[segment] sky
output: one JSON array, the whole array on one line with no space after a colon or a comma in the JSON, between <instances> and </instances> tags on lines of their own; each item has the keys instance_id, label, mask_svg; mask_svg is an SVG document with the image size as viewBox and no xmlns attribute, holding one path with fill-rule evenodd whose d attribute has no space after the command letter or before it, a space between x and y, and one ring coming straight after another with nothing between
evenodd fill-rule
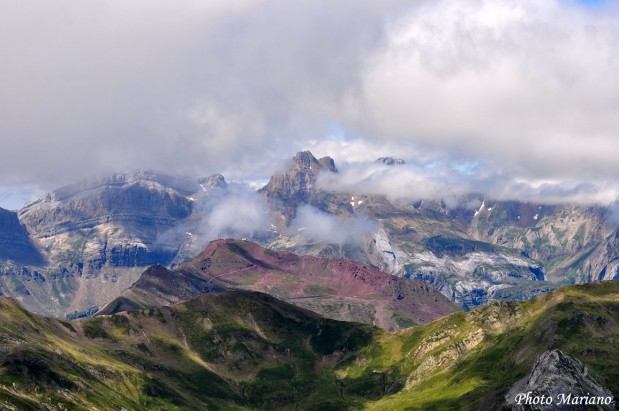
<instances>
[{"instance_id":1,"label":"sky","mask_svg":"<svg viewBox=\"0 0 619 411\"><path fill-rule=\"evenodd\" d=\"M286 1L282 0L166 1L3 0L0 9L0 207L16 209L31 195L98 173L146 168L177 174L203 176L221 172L229 180L264 180L299 150L310 149L317 155L334 157L342 175L325 185L416 195L441 195L474 189L496 197L555 202L566 201L613 203L619 194L619 78L619 1L573 0L394 0ZM372 160L385 154L406 158L407 166L396 172L375 167Z\"/></svg>"}]
</instances>

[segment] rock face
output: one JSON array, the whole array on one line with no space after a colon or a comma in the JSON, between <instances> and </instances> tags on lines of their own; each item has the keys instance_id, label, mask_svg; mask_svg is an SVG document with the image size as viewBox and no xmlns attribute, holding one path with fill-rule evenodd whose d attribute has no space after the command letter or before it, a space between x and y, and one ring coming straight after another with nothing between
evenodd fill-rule
<instances>
[{"instance_id":1,"label":"rock face","mask_svg":"<svg viewBox=\"0 0 619 411\"><path fill-rule=\"evenodd\" d=\"M381 157L376 160L376 162L391 166L392 165L402 165L406 163L405 160L399 158L389 157Z\"/></svg>"},{"instance_id":2,"label":"rock face","mask_svg":"<svg viewBox=\"0 0 619 411\"><path fill-rule=\"evenodd\" d=\"M529 375L514 384L507 395L506 400L513 410L542 410L546 411L571 410L616 410L613 394L607 389L598 384L590 374L590 370L579 361L565 354L559 350L545 351L534 363ZM522 397L518 404L518 395L526 393L530 392L532 397L551 397L551 403L542 405L529 403ZM580 399L582 397L588 398L597 397L613 399L605 404L590 404Z\"/></svg>"},{"instance_id":3,"label":"rock face","mask_svg":"<svg viewBox=\"0 0 619 411\"><path fill-rule=\"evenodd\" d=\"M475 211L471 209L450 209L441 201L419 201L411 204L393 202L383 196L332 192L321 189L316 179L317 172L332 172L337 169L334 164L326 169L318 167L318 161L309 152L297 153L284 174L274 176L262 192L273 209L284 214L279 229L280 237L269 243L267 247L303 254L354 259L365 262L391 274L428 282L453 301L466 308L501 299L526 299L553 288L546 280L544 264L530 257L515 245L499 245L485 239L477 239L468 232ZM297 207L308 204L342 220L355 217L378 223L374 232L344 244L308 242L300 235L291 234L286 228ZM376 161L389 165L404 164L397 159L385 157ZM475 200L473 195L467 202Z\"/></svg>"},{"instance_id":4,"label":"rock face","mask_svg":"<svg viewBox=\"0 0 619 411\"><path fill-rule=\"evenodd\" d=\"M272 209L280 214L284 218L284 223L288 223L296 214L297 207L304 204L308 204L321 209L325 207L323 199L317 196L316 181L319 173L324 172L337 173L334 161L329 157L324 157L317 160L310 151L298 152L293 159L288 162L286 170L279 172L272 176L269 182L266 186L259 190L265 197L271 205Z\"/></svg>"},{"instance_id":5,"label":"rock face","mask_svg":"<svg viewBox=\"0 0 619 411\"><path fill-rule=\"evenodd\" d=\"M0 259L5 260L10 260L17 264L27 264L38 265L44 262L43 258L39 251L31 240L25 226L22 225L18 219L17 213L0 208Z\"/></svg>"},{"instance_id":6,"label":"rock face","mask_svg":"<svg viewBox=\"0 0 619 411\"><path fill-rule=\"evenodd\" d=\"M103 267L141 267L157 264L169 264L176 253L179 244L159 241L161 235L177 225L192 213L192 201L187 197L201 188L196 182L150 172L141 172L132 174L115 174L73 184L44 195L24 206L19 212L20 221L26 225L32 236L38 240L52 263L68 266L73 262L80 264L76 273L86 276L97 276Z\"/></svg>"},{"instance_id":7,"label":"rock face","mask_svg":"<svg viewBox=\"0 0 619 411\"><path fill-rule=\"evenodd\" d=\"M575 283L619 278L619 236L617 229L608 222L609 211L602 206L550 205L513 201L495 201L474 193L464 196L448 206L444 201L433 199L420 199L408 202L390 200L386 196L328 191L321 188L315 177L308 178L307 168L298 166L302 158L314 158L308 152L297 154L286 173L274 178L262 191L273 208L286 214L277 227L281 236L268 244L270 248L311 255L349 258L365 262L391 274L423 280L430 283L453 301L466 309L500 299L525 300L555 288L558 284ZM347 243L310 242L286 229L297 207L309 204L341 220L359 218L374 222L378 225L375 231ZM389 165L402 164L395 157L381 157L377 162ZM307 180L308 184L298 183Z\"/></svg>"},{"instance_id":8,"label":"rock face","mask_svg":"<svg viewBox=\"0 0 619 411\"><path fill-rule=\"evenodd\" d=\"M179 231L179 227L190 224L194 215L194 204L214 190L225 190L226 182L220 174L197 180L147 171L132 173L106 175L72 184L43 195L25 205L18 213L19 221L7 219L5 225L12 234L4 239L21 247L22 253L7 251L11 256L22 256L20 261L4 263L0 280L0 287L30 309L43 313L62 316L68 312L87 311L106 303L132 284L146 267L156 264L169 265L179 253L184 237ZM28 241L36 243L41 254L37 261L34 246L28 246ZM31 281L34 272L41 281Z\"/></svg>"},{"instance_id":9,"label":"rock face","mask_svg":"<svg viewBox=\"0 0 619 411\"><path fill-rule=\"evenodd\" d=\"M473 217L467 223L467 232L475 239L522 250L530 257L542 262L548 279L558 281L585 282L602 278L611 279L616 265L612 263L617 249L612 244L612 237L616 235L616 228L608 222L608 210L600 206L556 205L550 206L542 204L527 203L511 201L500 202L488 200L484 201Z\"/></svg>"},{"instance_id":10,"label":"rock face","mask_svg":"<svg viewBox=\"0 0 619 411\"><path fill-rule=\"evenodd\" d=\"M215 289L242 289L267 293L330 318L374 324L392 332L402 327L425 323L453 312L458 308L425 282L395 277L352 260L319 258L272 251L251 242L235 240L218 240L210 243L201 256L173 271L158 266L148 269L130 289L103 309L99 314L110 314L123 310L172 304Z\"/></svg>"}]
</instances>

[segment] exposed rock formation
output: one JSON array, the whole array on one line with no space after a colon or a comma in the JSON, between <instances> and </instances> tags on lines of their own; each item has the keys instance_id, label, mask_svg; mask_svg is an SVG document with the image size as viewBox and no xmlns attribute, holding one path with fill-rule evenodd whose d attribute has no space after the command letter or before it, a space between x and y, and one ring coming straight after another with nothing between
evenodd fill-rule
<instances>
[{"instance_id":1,"label":"exposed rock formation","mask_svg":"<svg viewBox=\"0 0 619 411\"><path fill-rule=\"evenodd\" d=\"M589 369L579 361L565 354L559 350L545 351L534 363L530 372L526 377L515 383L506 396L507 403L516 411L525 410L555 411L562 410L611 410L616 408L614 398L610 404L589 404L581 400L582 397L591 398L613 398L612 392L601 386L592 376ZM521 398L529 392L532 399L538 396L539 400ZM542 397L546 399L544 404L540 404Z\"/></svg>"},{"instance_id":2,"label":"exposed rock formation","mask_svg":"<svg viewBox=\"0 0 619 411\"><path fill-rule=\"evenodd\" d=\"M399 158L389 157L381 157L376 160L376 161L383 164L391 166L392 165L402 165L406 163L405 160Z\"/></svg>"},{"instance_id":3,"label":"exposed rock formation","mask_svg":"<svg viewBox=\"0 0 619 411\"><path fill-rule=\"evenodd\" d=\"M0 260L10 260L14 263L19 264L27 264L38 265L44 262L43 258L38 250L31 240L25 227L19 221L16 212L10 211L0 208Z\"/></svg>"},{"instance_id":4,"label":"exposed rock formation","mask_svg":"<svg viewBox=\"0 0 619 411\"><path fill-rule=\"evenodd\" d=\"M336 173L337 171L333 159L329 157L324 157L320 159L316 159L310 151L298 152L293 159L288 162L286 169L273 175L267 185L259 190L266 198L276 212L281 213L286 224L295 216L297 207L304 204L312 205L318 208L324 208L324 199L317 195L316 184L318 174L322 172L327 172Z\"/></svg>"},{"instance_id":5,"label":"exposed rock formation","mask_svg":"<svg viewBox=\"0 0 619 411\"><path fill-rule=\"evenodd\" d=\"M210 243L201 256L173 271L160 267L150 267L130 289L102 310L100 314L109 314L123 310L172 304L215 289L231 288L265 292L292 303L319 313L329 318L373 324L393 332L401 327L425 323L455 311L456 307L437 291L427 284L419 281L396 277L351 260L318 258L271 251L251 242L235 240L218 240Z\"/></svg>"}]
</instances>

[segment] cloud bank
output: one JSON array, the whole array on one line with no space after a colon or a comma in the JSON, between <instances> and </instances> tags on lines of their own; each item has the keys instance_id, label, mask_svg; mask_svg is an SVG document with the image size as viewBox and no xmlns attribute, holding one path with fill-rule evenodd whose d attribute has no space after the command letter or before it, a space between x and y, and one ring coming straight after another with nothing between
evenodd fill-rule
<instances>
[{"instance_id":1,"label":"cloud bank","mask_svg":"<svg viewBox=\"0 0 619 411\"><path fill-rule=\"evenodd\" d=\"M148 168L202 176L221 171L229 179L266 178L282 160L307 147L338 149L340 143L353 142L350 160L328 151L339 163L371 160L377 146L382 153L415 159L422 168L436 161L442 164L483 164L474 174L448 176L447 181L410 175L409 180L428 191L479 185L549 198L568 198L575 192L606 198L618 187L619 85L616 74L619 70L619 5L615 0L591 4L562 0L497 0L345 1L334 2L263 0L208 2L193 0L178 2L132 0L123 2L96 0L90 2L11 0L0 3L0 186L30 185L48 189L99 172Z\"/></svg>"},{"instance_id":2,"label":"cloud bank","mask_svg":"<svg viewBox=\"0 0 619 411\"><path fill-rule=\"evenodd\" d=\"M364 235L374 233L377 229L376 223L364 219L360 217L356 217L341 219L333 215L326 213L308 205L305 205L298 208L296 217L291 223L288 230L288 235L298 235L310 242L322 242L339 244L343 244L347 242L359 242Z\"/></svg>"}]
</instances>

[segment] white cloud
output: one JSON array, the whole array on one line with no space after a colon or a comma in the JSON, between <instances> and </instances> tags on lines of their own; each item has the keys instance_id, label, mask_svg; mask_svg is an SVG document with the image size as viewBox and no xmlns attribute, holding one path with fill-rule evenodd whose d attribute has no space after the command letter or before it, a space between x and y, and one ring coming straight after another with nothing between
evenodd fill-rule
<instances>
[{"instance_id":1,"label":"white cloud","mask_svg":"<svg viewBox=\"0 0 619 411\"><path fill-rule=\"evenodd\" d=\"M232 237L236 238L249 237L263 230L267 230L270 226L270 221L266 211L262 196L254 192L237 191L230 193L215 204L203 223L201 230L207 232L208 239Z\"/></svg>"},{"instance_id":2,"label":"white cloud","mask_svg":"<svg viewBox=\"0 0 619 411\"><path fill-rule=\"evenodd\" d=\"M303 237L306 241L315 242L325 242L329 243L342 244L346 242L359 242L363 235L375 232L377 228L376 224L358 217L354 217L342 219L330 214L328 214L308 205L305 205L298 208L296 217L291 223L288 230L288 235L298 235Z\"/></svg>"},{"instance_id":3,"label":"white cloud","mask_svg":"<svg viewBox=\"0 0 619 411\"><path fill-rule=\"evenodd\" d=\"M447 0L428 3L392 27L390 44L382 53L371 55L363 74L363 106L359 113L371 134L424 144L447 151L455 158L482 158L496 161L503 166L511 166L536 177L614 176L619 170L619 163L614 160L614 153L619 147L619 119L616 115L619 104L619 84L616 75L619 69L619 50L616 46L619 30L616 8L601 13L554 0L526 1L477 0L468 2Z\"/></svg>"},{"instance_id":4,"label":"white cloud","mask_svg":"<svg viewBox=\"0 0 619 411\"><path fill-rule=\"evenodd\" d=\"M404 0L319 2L300 0L202 2L131 1L59 1L10 0L0 3L0 185L28 184L50 188L102 171L148 168L203 176L221 171L230 179L267 179L280 161L307 147L320 155L332 155L338 163L365 162L386 154L412 159L422 170L410 170L407 178L422 194L480 185L505 197L517 193L550 198L607 198L617 191L619 136L619 47L619 14L616 1L590 8L565 0L426 0L412 3ZM485 166L466 179L436 167L429 175L423 166L431 163L480 162ZM411 187L391 182L392 191L405 192ZM331 125L341 129L343 136L332 137ZM367 184L378 187L380 178L372 177ZM550 181L554 184L536 185L535 181Z\"/></svg>"},{"instance_id":5,"label":"white cloud","mask_svg":"<svg viewBox=\"0 0 619 411\"><path fill-rule=\"evenodd\" d=\"M465 194L476 193L498 200L519 200L554 204L570 202L581 204L592 204L607 205L615 201L619 194L619 185L616 180L598 179L575 179L563 178L545 179L525 177L505 170L496 170L486 164L472 164L452 162L447 158L438 158L424 165L411 162L404 165L389 166L373 161L369 162L337 163L339 173L323 173L319 175L318 186L330 191L385 195L393 200L429 200L440 199L451 205L456 205Z\"/></svg>"}]
</instances>

